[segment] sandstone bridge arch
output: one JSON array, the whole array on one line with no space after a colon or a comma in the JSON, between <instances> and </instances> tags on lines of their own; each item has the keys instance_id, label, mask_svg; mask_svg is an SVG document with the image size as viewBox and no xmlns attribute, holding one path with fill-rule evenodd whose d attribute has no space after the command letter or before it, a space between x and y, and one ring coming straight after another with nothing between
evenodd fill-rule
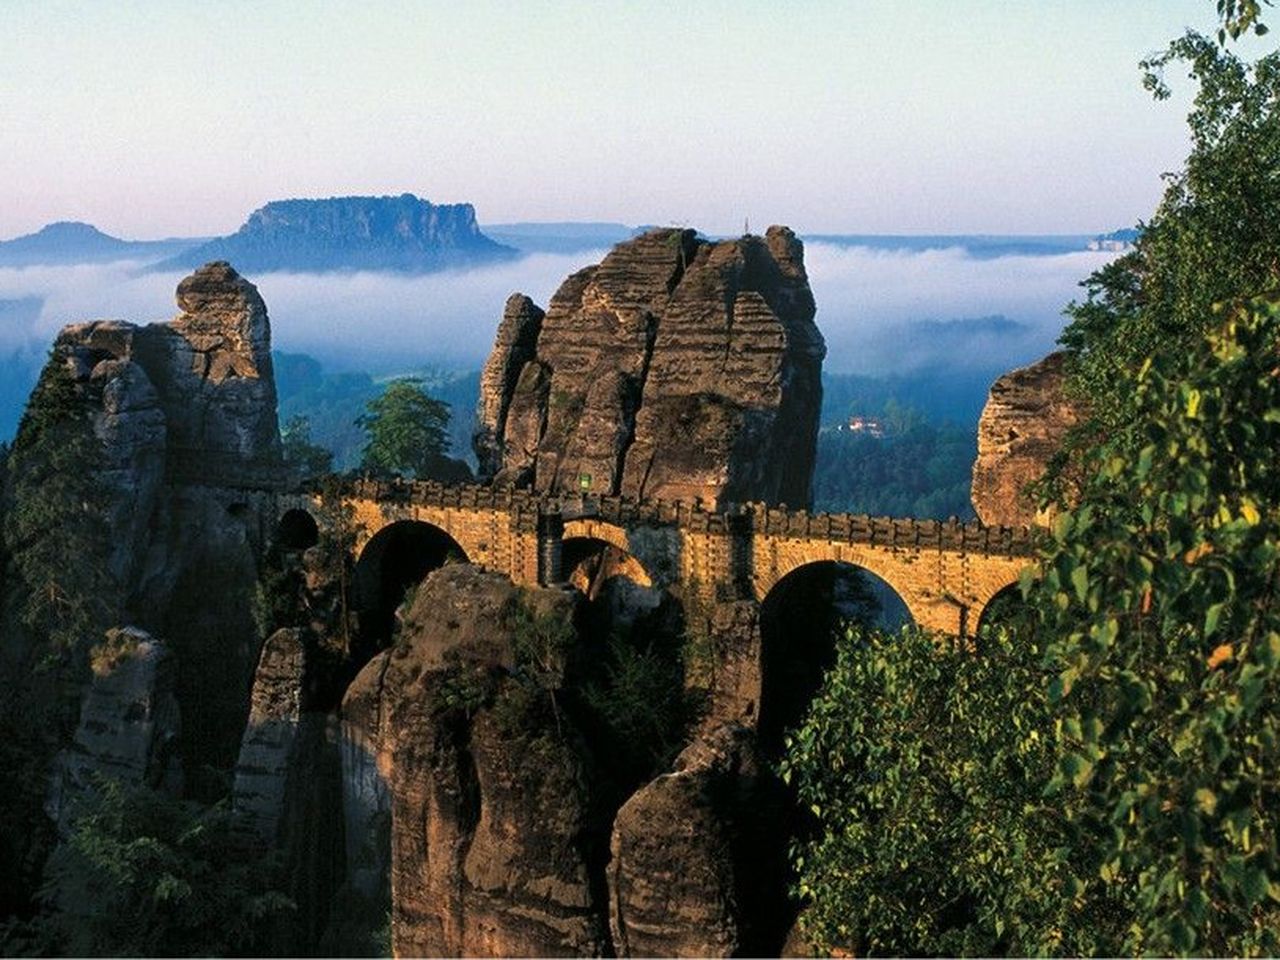
<instances>
[{"instance_id":1,"label":"sandstone bridge arch","mask_svg":"<svg viewBox=\"0 0 1280 960\"><path fill-rule=\"evenodd\" d=\"M447 531L432 523L416 519L399 519L384 525L357 549L353 573L353 603L358 616L362 643L379 650L390 641L397 611L407 593L433 571L451 562L469 562L465 550Z\"/></svg>"},{"instance_id":2,"label":"sandstone bridge arch","mask_svg":"<svg viewBox=\"0 0 1280 960\"><path fill-rule=\"evenodd\" d=\"M759 521L752 533L751 595L761 603L786 576L807 565L825 561L862 568L886 583L903 601L913 622L922 628L959 636L972 635L985 608L995 595L1018 580L1022 570L1031 562L1032 547L1030 531L948 522L909 520L843 515L814 515L771 508L758 508Z\"/></svg>"},{"instance_id":3,"label":"sandstone bridge arch","mask_svg":"<svg viewBox=\"0 0 1280 960\"><path fill-rule=\"evenodd\" d=\"M1034 542L1031 530L965 523L818 514L761 505L734 505L714 511L686 502L640 501L602 495L546 495L489 486L421 482L356 480L343 488L340 505L323 504L319 495L299 493L279 497L279 511L304 510L322 522L339 505L355 528L357 555L386 527L407 521L425 524L451 539L460 557L526 585L565 583L565 543L572 561L576 544L585 541L608 545L623 553L637 582L661 589L680 583L712 600L752 599L761 604L785 577L807 565L823 562L854 565L879 577L901 597L913 621L924 629L961 636L972 634L992 597L1018 580L1023 568L1034 562Z\"/></svg>"}]
</instances>

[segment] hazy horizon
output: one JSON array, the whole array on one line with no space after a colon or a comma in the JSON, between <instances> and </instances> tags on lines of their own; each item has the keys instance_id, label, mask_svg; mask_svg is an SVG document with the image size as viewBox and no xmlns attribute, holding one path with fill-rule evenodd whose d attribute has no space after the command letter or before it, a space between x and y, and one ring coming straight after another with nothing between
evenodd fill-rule
<instances>
[{"instance_id":1,"label":"hazy horizon","mask_svg":"<svg viewBox=\"0 0 1280 960\"><path fill-rule=\"evenodd\" d=\"M1064 254L977 257L956 246L924 250L886 249L807 242L806 263L818 308L817 321L829 345L825 370L879 375L941 364L968 368L1018 365L1050 349L1062 327L1062 307L1079 294L1078 283L1116 254L1083 250ZM417 275L374 272L251 274L272 317L274 348L314 355L330 369L387 372L425 362L476 369L488 355L506 298L521 291L544 306L567 275L604 257L606 248L567 254L535 253L503 264ZM110 318L145 323L174 316L174 288L185 272L150 273L137 263L116 263L0 268L0 300L39 296L43 301L37 319L28 328L0 327L0 352L37 349L67 323ZM983 322L998 316L1010 322L997 328ZM958 350L957 338L967 333L969 349Z\"/></svg>"},{"instance_id":2,"label":"hazy horizon","mask_svg":"<svg viewBox=\"0 0 1280 960\"><path fill-rule=\"evenodd\" d=\"M10 0L0 16L0 237L17 237L56 220L82 220L128 240L234 232L250 211L273 199L412 192L435 202L472 202L482 223L572 220L694 225L710 234L737 234L741 224L787 223L800 233L984 235L1082 234L1128 226L1151 213L1163 187L1159 175L1178 166L1187 149L1185 83L1171 103L1155 104L1141 86L1136 63L1186 28L1213 29L1213 10L1201 0L1116 4L1093 0L1054 0L1028 5L817 1L803 5L709 2L678 10L590 3L332 3L300 17L289 3L154 4Z\"/></svg>"}]
</instances>

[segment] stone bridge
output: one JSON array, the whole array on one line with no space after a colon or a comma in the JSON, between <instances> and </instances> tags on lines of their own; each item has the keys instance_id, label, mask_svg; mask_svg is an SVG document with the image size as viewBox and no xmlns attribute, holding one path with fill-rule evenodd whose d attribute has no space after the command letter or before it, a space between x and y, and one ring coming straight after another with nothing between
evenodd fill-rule
<instances>
[{"instance_id":1,"label":"stone bridge","mask_svg":"<svg viewBox=\"0 0 1280 960\"><path fill-rule=\"evenodd\" d=\"M751 600L762 602L786 576L811 564L830 562L854 565L879 577L900 596L917 626L958 636L972 634L992 597L1018 580L1022 569L1035 561L1032 534L1027 528L986 527L980 524L808 512L758 504L735 505L714 511L683 502L643 501L600 495L546 495L500 487L423 482L354 480L341 489L342 511L355 528L357 557L385 549L398 531L429 531L435 539L433 567L451 555L510 577L518 585L551 585L566 582L568 559L592 543L612 546L626 556L624 569L643 586L666 587L681 584L714 601ZM280 497L281 539L305 537L341 514L319 494L295 493Z\"/></svg>"}]
</instances>

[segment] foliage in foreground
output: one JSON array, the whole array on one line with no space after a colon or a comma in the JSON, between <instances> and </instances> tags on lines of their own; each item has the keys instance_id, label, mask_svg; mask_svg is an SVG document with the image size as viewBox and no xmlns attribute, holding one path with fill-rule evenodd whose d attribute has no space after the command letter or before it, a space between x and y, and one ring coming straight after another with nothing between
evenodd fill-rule
<instances>
[{"instance_id":1,"label":"foliage in foreground","mask_svg":"<svg viewBox=\"0 0 1280 960\"><path fill-rule=\"evenodd\" d=\"M1280 951L1280 860L1277 848L1280 753L1280 499L1280 305L1257 300L1237 306L1197 351L1154 359L1128 380L1146 443L1133 454L1129 437L1094 449L1080 506L1059 516L1043 557L1043 578L1025 583L1035 628L986 636L976 651L952 650L918 634L847 640L804 726L794 735L785 770L819 820L819 836L798 849L799 891L812 901L807 924L819 943L901 953L1058 953L1256 955Z\"/></svg>"},{"instance_id":2,"label":"foliage in foreground","mask_svg":"<svg viewBox=\"0 0 1280 960\"><path fill-rule=\"evenodd\" d=\"M75 821L70 839L59 846L46 867L45 910L33 922L10 928L4 947L8 951L90 956L173 956L270 954L281 936L281 922L292 914L294 904L282 891L279 862L237 831L233 815L221 806L209 808L142 787L131 787L103 778Z\"/></svg>"},{"instance_id":3,"label":"foliage in foreground","mask_svg":"<svg viewBox=\"0 0 1280 960\"><path fill-rule=\"evenodd\" d=\"M1182 170L1170 175L1162 201L1149 222L1144 224L1134 250L1092 274L1085 282L1087 300L1067 308L1071 320L1061 340L1072 356L1068 386L1078 401L1091 411L1092 421L1077 442L1082 449L1134 429L1136 410L1128 382L1147 356L1193 349L1215 324L1212 305L1239 297L1266 293L1280 286L1280 143L1280 51L1249 64L1205 37L1189 32L1144 64L1146 85L1159 100L1170 96L1164 74L1176 65L1185 65L1198 90L1188 121L1193 146ZM1235 9L1229 16L1248 17L1250 4L1228 0Z\"/></svg>"},{"instance_id":4,"label":"foliage in foreground","mask_svg":"<svg viewBox=\"0 0 1280 960\"><path fill-rule=\"evenodd\" d=\"M1095 450L1093 476L1079 508L1058 518L1042 579L1032 590L1057 676L1050 691L1061 732L1061 754L1055 786L1084 800L1075 824L1103 852L1103 867L1091 883L1132 892L1135 916L1123 952L1275 953L1280 947L1280 872L1276 833L1280 796L1274 773L1280 764L1280 476L1274 452L1280 448L1280 305L1258 301L1238 306L1198 350L1146 364L1133 383L1145 444L1136 455L1114 446Z\"/></svg>"},{"instance_id":5,"label":"foliage in foreground","mask_svg":"<svg viewBox=\"0 0 1280 960\"><path fill-rule=\"evenodd\" d=\"M850 628L837 645L837 660L805 723L790 738L781 773L819 824L817 835L794 850L799 895L810 904L804 915L807 934L823 947L840 946L861 954L997 955L1060 952L1083 954L1107 951L1100 930L1068 921L1076 906L1070 858L1059 858L1066 831L1062 809L1041 797L1054 766L1044 678L1038 651L1000 633L989 637L980 656L913 629L896 635Z\"/></svg>"}]
</instances>

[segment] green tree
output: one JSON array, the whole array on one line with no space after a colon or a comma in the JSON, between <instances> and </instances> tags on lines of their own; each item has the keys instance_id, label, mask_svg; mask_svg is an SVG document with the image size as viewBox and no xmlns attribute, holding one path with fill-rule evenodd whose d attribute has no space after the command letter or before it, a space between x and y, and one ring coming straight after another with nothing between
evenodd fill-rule
<instances>
[{"instance_id":1,"label":"green tree","mask_svg":"<svg viewBox=\"0 0 1280 960\"><path fill-rule=\"evenodd\" d=\"M1088 884L1129 895L1134 915L1120 953L1275 954L1280 948L1280 866L1277 845L1280 807L1280 602L1280 470L1274 453L1280 446L1280 305L1257 299L1227 309L1225 322L1194 350L1160 354L1127 378L1143 433L1140 451L1118 441L1093 450L1080 506L1059 516L1043 561L1044 576L1029 588L1049 643L1050 696L1057 719L1059 760L1055 781L1080 839L1097 850L1103 862Z\"/></svg>"},{"instance_id":2,"label":"green tree","mask_svg":"<svg viewBox=\"0 0 1280 960\"><path fill-rule=\"evenodd\" d=\"M97 474L103 463L103 451L88 414L88 407L67 367L53 356L29 402L7 463L8 484L5 493L4 539L14 573L24 589L19 612L21 624L36 637L36 648L55 658L86 649L98 640L112 619L116 588L107 567L104 505Z\"/></svg>"},{"instance_id":3,"label":"green tree","mask_svg":"<svg viewBox=\"0 0 1280 960\"><path fill-rule=\"evenodd\" d=\"M356 422L367 431L368 441L363 452L361 468L376 474L426 475L447 450L450 413L448 405L429 396L416 378L403 378L392 381L383 393L368 402L365 413Z\"/></svg>"},{"instance_id":4,"label":"green tree","mask_svg":"<svg viewBox=\"0 0 1280 960\"><path fill-rule=\"evenodd\" d=\"M806 933L820 949L851 948L855 954L1029 955L1115 953L1125 915L1100 898L1087 900L1078 877L1089 864L1089 851L1068 848L1069 825L1060 801L1046 802L1041 794L1053 771L1052 728L1040 651L1034 645L1001 632L987 636L980 653L910 628L895 636L850 627L837 646L837 660L803 724L788 739L781 772L815 820L812 836L797 843L792 852Z\"/></svg>"},{"instance_id":5,"label":"green tree","mask_svg":"<svg viewBox=\"0 0 1280 960\"><path fill-rule=\"evenodd\" d=\"M1173 64L1184 64L1199 88L1188 121L1193 146L1182 171L1170 176L1160 207L1142 229L1134 250L1099 270L1085 281L1087 299L1068 308L1070 320L1061 341L1072 354L1068 389L1093 413L1072 447L1085 451L1101 439L1123 431L1136 446L1135 407L1128 376L1149 355L1193 349L1213 323L1212 304L1238 297L1268 293L1280 284L1280 139L1280 53L1272 53L1250 64L1201 35L1189 33L1143 64L1146 85L1159 100L1170 95L1164 73ZM1234 6L1233 17L1247 14L1248 3Z\"/></svg>"},{"instance_id":6,"label":"green tree","mask_svg":"<svg viewBox=\"0 0 1280 960\"><path fill-rule=\"evenodd\" d=\"M294 904L282 891L284 884L278 854L265 853L237 829L234 815L221 806L206 807L142 787L128 787L105 777L85 802L73 823L71 837L51 856L42 893L45 908L32 923L11 926L4 947L27 953L42 948L54 954L89 956L215 956L271 954L281 942L283 920L293 913Z\"/></svg>"},{"instance_id":7,"label":"green tree","mask_svg":"<svg viewBox=\"0 0 1280 960\"><path fill-rule=\"evenodd\" d=\"M310 419L302 415L293 415L285 424L281 431L281 435L284 460L300 479L309 479L318 477L332 472L333 462L333 453L324 447L312 442Z\"/></svg>"},{"instance_id":8,"label":"green tree","mask_svg":"<svg viewBox=\"0 0 1280 960\"><path fill-rule=\"evenodd\" d=\"M0 882L0 908L26 909L42 861L52 842L41 808L49 763L77 716L81 684L88 674L88 652L114 618L119 594L107 567L107 542L96 472L103 458L81 389L55 353L32 394L5 466L1 501L4 602L0 609L0 664L8 693L0 704L0 765L7 773L0 786L0 819L15 826L0 837L0 863L5 877Z\"/></svg>"}]
</instances>

